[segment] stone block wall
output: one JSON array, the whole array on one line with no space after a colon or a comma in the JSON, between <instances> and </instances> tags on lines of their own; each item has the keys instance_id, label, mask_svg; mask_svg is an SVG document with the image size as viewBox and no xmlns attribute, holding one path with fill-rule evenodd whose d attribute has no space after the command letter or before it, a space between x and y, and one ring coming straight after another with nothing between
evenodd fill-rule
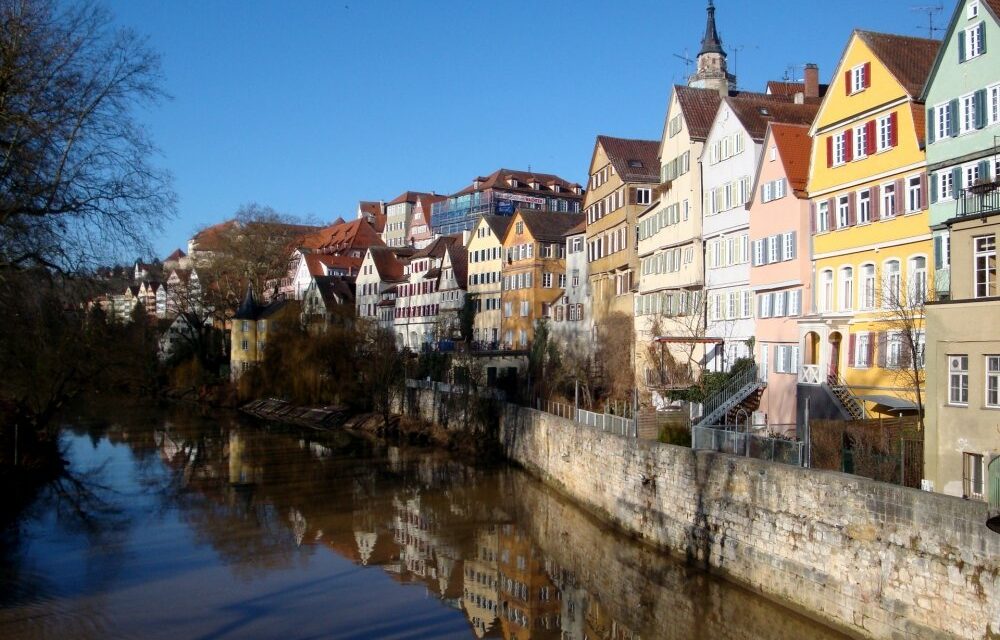
<instances>
[{"instance_id":1,"label":"stone block wall","mask_svg":"<svg viewBox=\"0 0 1000 640\"><path fill-rule=\"evenodd\" d=\"M507 404L500 419L500 435L508 457L604 519L654 545L684 555L688 559L827 622L868 638L1000 638L1000 536L986 528L986 505L837 473L811 470L611 435L549 414Z\"/></svg>"}]
</instances>

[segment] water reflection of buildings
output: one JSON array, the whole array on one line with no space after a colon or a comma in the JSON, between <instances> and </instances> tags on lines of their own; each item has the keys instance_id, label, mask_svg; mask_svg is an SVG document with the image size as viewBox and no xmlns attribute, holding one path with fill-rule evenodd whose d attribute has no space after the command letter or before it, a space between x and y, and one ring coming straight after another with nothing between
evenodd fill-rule
<instances>
[{"instance_id":1,"label":"water reflection of buildings","mask_svg":"<svg viewBox=\"0 0 1000 640\"><path fill-rule=\"evenodd\" d=\"M465 561L464 582L462 605L477 637L500 637L501 629L496 625L499 609L499 571L498 562L499 550L498 525L490 525L480 529L476 535L473 556Z\"/></svg>"},{"instance_id":2,"label":"water reflection of buildings","mask_svg":"<svg viewBox=\"0 0 1000 640\"><path fill-rule=\"evenodd\" d=\"M500 622L504 637L513 640L522 640L530 638L560 638L561 610L560 593L546 572L542 556L520 529L513 525L505 524L500 527L498 538L499 560Z\"/></svg>"}]
</instances>

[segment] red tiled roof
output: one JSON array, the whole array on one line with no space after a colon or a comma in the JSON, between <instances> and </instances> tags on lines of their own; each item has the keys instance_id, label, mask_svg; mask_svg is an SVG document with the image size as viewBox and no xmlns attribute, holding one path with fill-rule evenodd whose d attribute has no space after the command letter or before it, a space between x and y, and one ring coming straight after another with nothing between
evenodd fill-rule
<instances>
[{"instance_id":1,"label":"red tiled roof","mask_svg":"<svg viewBox=\"0 0 1000 640\"><path fill-rule=\"evenodd\" d=\"M565 236L570 236L584 234L586 231L587 224L586 220L582 220L579 224L565 232Z\"/></svg>"},{"instance_id":2,"label":"red tiled roof","mask_svg":"<svg viewBox=\"0 0 1000 640\"><path fill-rule=\"evenodd\" d=\"M310 275L314 276L327 276L326 268L344 270L351 274L357 273L364 259L349 256L325 254L315 254L309 253L304 255Z\"/></svg>"},{"instance_id":3,"label":"red tiled roof","mask_svg":"<svg viewBox=\"0 0 1000 640\"><path fill-rule=\"evenodd\" d=\"M773 81L767 81L766 92L771 95L793 98L796 94L805 92L805 82L799 82ZM829 84L819 84L819 97L822 98L829 88Z\"/></svg>"},{"instance_id":4,"label":"red tiled roof","mask_svg":"<svg viewBox=\"0 0 1000 640\"><path fill-rule=\"evenodd\" d=\"M465 289L467 285L468 259L468 253L467 248L459 243L454 243L447 249L456 280L461 289Z\"/></svg>"},{"instance_id":5,"label":"red tiled roof","mask_svg":"<svg viewBox=\"0 0 1000 640\"><path fill-rule=\"evenodd\" d=\"M679 85L675 85L674 90L678 100L690 137L695 140L705 140L709 132L722 98L718 91L709 89L703 89Z\"/></svg>"},{"instance_id":6,"label":"red tiled roof","mask_svg":"<svg viewBox=\"0 0 1000 640\"><path fill-rule=\"evenodd\" d=\"M799 124L771 123L770 127L773 140L777 148L791 189L800 197L805 197L805 192L808 176L812 145L812 139L809 135L809 125Z\"/></svg>"},{"instance_id":7,"label":"red tiled roof","mask_svg":"<svg viewBox=\"0 0 1000 640\"><path fill-rule=\"evenodd\" d=\"M186 257L186 253L179 248L178 248L167 257L165 261L175 261L180 259Z\"/></svg>"},{"instance_id":8,"label":"red tiled roof","mask_svg":"<svg viewBox=\"0 0 1000 640\"><path fill-rule=\"evenodd\" d=\"M372 260L381 280L386 281L397 281L403 279L404 264L397 256L396 252L392 249L387 247L372 247L368 249L372 256Z\"/></svg>"},{"instance_id":9,"label":"red tiled roof","mask_svg":"<svg viewBox=\"0 0 1000 640\"><path fill-rule=\"evenodd\" d=\"M616 172L626 182L659 182L659 141L615 138L610 136L598 135L596 144L603 148Z\"/></svg>"},{"instance_id":10,"label":"red tiled roof","mask_svg":"<svg viewBox=\"0 0 1000 640\"><path fill-rule=\"evenodd\" d=\"M483 215L483 219L490 228L495 236L502 241L507 229L512 221L512 216Z\"/></svg>"},{"instance_id":11,"label":"red tiled roof","mask_svg":"<svg viewBox=\"0 0 1000 640\"><path fill-rule=\"evenodd\" d=\"M195 250L202 251L217 251L222 249L225 235L241 224L238 220L232 219L206 228L196 233L192 239L194 243ZM254 223L268 228L272 228L293 234L300 234L300 243L311 235L321 230L321 228L313 225L306 225L264 222Z\"/></svg>"},{"instance_id":12,"label":"red tiled roof","mask_svg":"<svg viewBox=\"0 0 1000 640\"><path fill-rule=\"evenodd\" d=\"M438 258L442 258L448 246L456 242L461 243L461 236L451 235L438 237L429 245L421 249L414 253L411 259L416 259L428 257Z\"/></svg>"},{"instance_id":13,"label":"red tiled roof","mask_svg":"<svg viewBox=\"0 0 1000 640\"><path fill-rule=\"evenodd\" d=\"M941 45L941 41L914 37L859 30L855 33L880 60L913 98L919 97L927 80Z\"/></svg>"},{"instance_id":14,"label":"red tiled roof","mask_svg":"<svg viewBox=\"0 0 1000 640\"><path fill-rule=\"evenodd\" d=\"M788 101L782 97L769 96L764 94L741 94L735 97L726 98L726 102L743 125L754 141L759 142L763 140L769 122L779 122L791 124L812 124L819 107L819 103L797 104Z\"/></svg>"},{"instance_id":15,"label":"red tiled roof","mask_svg":"<svg viewBox=\"0 0 1000 640\"><path fill-rule=\"evenodd\" d=\"M328 252L342 251L349 249L363 249L374 246L384 246L383 242L373 226L365 219L356 219L350 222L342 222L319 230L302 239L301 246L308 249L316 249Z\"/></svg>"},{"instance_id":16,"label":"red tiled roof","mask_svg":"<svg viewBox=\"0 0 1000 640\"><path fill-rule=\"evenodd\" d=\"M563 241L568 231L578 226L581 222L586 220L585 214L577 213L548 212L542 211L521 209L514 217L520 216L536 241L559 242ZM510 227L508 227L508 235L510 232Z\"/></svg>"},{"instance_id":17,"label":"red tiled roof","mask_svg":"<svg viewBox=\"0 0 1000 640\"><path fill-rule=\"evenodd\" d=\"M425 192L406 191L388 203L388 206L405 203L415 204L420 197L427 196L432 196L433 194Z\"/></svg>"},{"instance_id":18,"label":"red tiled roof","mask_svg":"<svg viewBox=\"0 0 1000 640\"><path fill-rule=\"evenodd\" d=\"M359 209L360 213L375 216L385 214L385 204L380 201L359 201Z\"/></svg>"},{"instance_id":19,"label":"red tiled roof","mask_svg":"<svg viewBox=\"0 0 1000 640\"><path fill-rule=\"evenodd\" d=\"M507 191L518 192L539 196L553 195L554 191L550 186L559 185L560 191L557 196L569 199L583 199L583 194L574 194L573 189L582 185L569 182L556 175L500 168L488 176L476 178L480 183L477 189L474 183L451 196L453 197L494 188ZM519 184L516 188L510 186L508 181L511 177L516 178ZM537 190L530 188L531 181L537 181L541 187Z\"/></svg>"},{"instance_id":20,"label":"red tiled roof","mask_svg":"<svg viewBox=\"0 0 1000 640\"><path fill-rule=\"evenodd\" d=\"M1000 0L985 0L986 4L988 4L997 18L1000 19Z\"/></svg>"}]
</instances>

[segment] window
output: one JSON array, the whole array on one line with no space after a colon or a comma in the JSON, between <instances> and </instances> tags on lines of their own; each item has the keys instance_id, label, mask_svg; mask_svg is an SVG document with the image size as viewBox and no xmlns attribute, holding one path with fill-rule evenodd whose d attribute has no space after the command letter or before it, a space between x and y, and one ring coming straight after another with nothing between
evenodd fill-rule
<instances>
[{"instance_id":1,"label":"window","mask_svg":"<svg viewBox=\"0 0 1000 640\"><path fill-rule=\"evenodd\" d=\"M961 62L967 60L977 57L983 53L984 27L984 23L980 23L963 31L965 44L964 51L960 51L960 56L964 52L964 59L960 58Z\"/></svg>"},{"instance_id":2,"label":"window","mask_svg":"<svg viewBox=\"0 0 1000 640\"><path fill-rule=\"evenodd\" d=\"M986 358L986 381L985 406L992 408L1000 408L1000 355L988 355Z\"/></svg>"},{"instance_id":3,"label":"window","mask_svg":"<svg viewBox=\"0 0 1000 640\"><path fill-rule=\"evenodd\" d=\"M901 368L903 360L902 354L903 352L903 344L902 335L898 332L886 333L885 362L885 368L892 369L897 369Z\"/></svg>"},{"instance_id":4,"label":"window","mask_svg":"<svg viewBox=\"0 0 1000 640\"><path fill-rule=\"evenodd\" d=\"M871 222L871 190L865 190L857 193L858 203L858 223L862 224Z\"/></svg>"},{"instance_id":5,"label":"window","mask_svg":"<svg viewBox=\"0 0 1000 640\"><path fill-rule=\"evenodd\" d=\"M987 120L990 125L1000 122L1000 85L999 85L988 88L988 116Z\"/></svg>"},{"instance_id":6,"label":"window","mask_svg":"<svg viewBox=\"0 0 1000 640\"><path fill-rule=\"evenodd\" d=\"M790 374L794 374L798 373L799 346L795 345L778 345L775 350L775 356L774 369L775 373Z\"/></svg>"},{"instance_id":7,"label":"window","mask_svg":"<svg viewBox=\"0 0 1000 640\"><path fill-rule=\"evenodd\" d=\"M244 352L248 351L249 347L249 342L247 339L243 339L241 343L241 347Z\"/></svg>"},{"instance_id":8,"label":"window","mask_svg":"<svg viewBox=\"0 0 1000 640\"><path fill-rule=\"evenodd\" d=\"M853 154L855 159L864 157L867 155L868 143L868 129L865 124L854 129L854 152Z\"/></svg>"},{"instance_id":9,"label":"window","mask_svg":"<svg viewBox=\"0 0 1000 640\"><path fill-rule=\"evenodd\" d=\"M950 169L935 174L938 181L937 198L940 201L952 199L955 195L954 172Z\"/></svg>"},{"instance_id":10,"label":"window","mask_svg":"<svg viewBox=\"0 0 1000 640\"><path fill-rule=\"evenodd\" d=\"M552 273L544 272L542 279L542 286L545 288L551 288L553 279L552 278Z\"/></svg>"},{"instance_id":11,"label":"window","mask_svg":"<svg viewBox=\"0 0 1000 640\"><path fill-rule=\"evenodd\" d=\"M866 71L867 65L863 64L851 69L849 73L850 83L850 94L858 93L866 88L867 84Z\"/></svg>"},{"instance_id":12,"label":"window","mask_svg":"<svg viewBox=\"0 0 1000 640\"><path fill-rule=\"evenodd\" d=\"M847 154L846 133L841 133L833 136L833 149L834 153L833 158L833 165L839 165L845 163Z\"/></svg>"},{"instance_id":13,"label":"window","mask_svg":"<svg viewBox=\"0 0 1000 640\"><path fill-rule=\"evenodd\" d=\"M249 321L245 320L244 319L241 323L241 330L244 332L248 332L250 327L249 326Z\"/></svg>"},{"instance_id":14,"label":"window","mask_svg":"<svg viewBox=\"0 0 1000 640\"><path fill-rule=\"evenodd\" d=\"M900 286L901 282L900 267L900 262L896 260L892 260L885 263L885 285L883 293L883 308L892 308L896 306L900 303Z\"/></svg>"},{"instance_id":15,"label":"window","mask_svg":"<svg viewBox=\"0 0 1000 640\"><path fill-rule=\"evenodd\" d=\"M875 308L876 289L875 270L875 265L871 264L861 266L861 285L859 306L863 310L871 310Z\"/></svg>"},{"instance_id":16,"label":"window","mask_svg":"<svg viewBox=\"0 0 1000 640\"><path fill-rule=\"evenodd\" d=\"M970 94L960 98L960 110L961 114L959 122L960 128L960 133L964 134L976 129L976 103L975 94Z\"/></svg>"},{"instance_id":17,"label":"window","mask_svg":"<svg viewBox=\"0 0 1000 640\"><path fill-rule=\"evenodd\" d=\"M979 0L972 0L967 6L966 17L971 20L979 16Z\"/></svg>"},{"instance_id":18,"label":"window","mask_svg":"<svg viewBox=\"0 0 1000 640\"><path fill-rule=\"evenodd\" d=\"M839 310L844 311L848 311L852 309L853 305L853 268L849 267L843 267L840 272L840 303Z\"/></svg>"},{"instance_id":19,"label":"window","mask_svg":"<svg viewBox=\"0 0 1000 640\"><path fill-rule=\"evenodd\" d=\"M871 363L870 359L872 348L871 334L866 332L855 334L855 339L854 368L866 368L870 367Z\"/></svg>"},{"instance_id":20,"label":"window","mask_svg":"<svg viewBox=\"0 0 1000 640\"><path fill-rule=\"evenodd\" d=\"M566 273L561 273L558 277L558 287L565 290L566 284ZM576 281L578 282L578 277L575 277Z\"/></svg>"},{"instance_id":21,"label":"window","mask_svg":"<svg viewBox=\"0 0 1000 640\"><path fill-rule=\"evenodd\" d=\"M973 186L979 181L980 175L980 165L978 164L965 165L962 170L963 176L963 188L968 189Z\"/></svg>"},{"instance_id":22,"label":"window","mask_svg":"<svg viewBox=\"0 0 1000 640\"><path fill-rule=\"evenodd\" d=\"M637 188L636 191L636 204L645 205L650 204L651 200L651 189L645 188Z\"/></svg>"},{"instance_id":23,"label":"window","mask_svg":"<svg viewBox=\"0 0 1000 640\"><path fill-rule=\"evenodd\" d=\"M512 308L512 302L504 302L504 317L512 317L513 313ZM508 338L508 342L510 341Z\"/></svg>"},{"instance_id":24,"label":"window","mask_svg":"<svg viewBox=\"0 0 1000 640\"><path fill-rule=\"evenodd\" d=\"M968 405L968 355L948 355L949 379L949 404L956 405Z\"/></svg>"},{"instance_id":25,"label":"window","mask_svg":"<svg viewBox=\"0 0 1000 640\"><path fill-rule=\"evenodd\" d=\"M833 270L826 270L821 273L820 302L820 311L824 311L828 312L833 310Z\"/></svg>"},{"instance_id":26,"label":"window","mask_svg":"<svg viewBox=\"0 0 1000 640\"><path fill-rule=\"evenodd\" d=\"M818 204L816 211L816 220L815 227L818 232L825 232L829 230L828 225L829 203L825 201Z\"/></svg>"},{"instance_id":27,"label":"window","mask_svg":"<svg viewBox=\"0 0 1000 640\"><path fill-rule=\"evenodd\" d=\"M963 497L970 498L982 499L984 495L984 456L980 454L963 452Z\"/></svg>"},{"instance_id":28,"label":"window","mask_svg":"<svg viewBox=\"0 0 1000 640\"><path fill-rule=\"evenodd\" d=\"M910 259L910 271L909 275L911 304L916 305L926 303L927 287L927 259L921 255Z\"/></svg>"},{"instance_id":29,"label":"window","mask_svg":"<svg viewBox=\"0 0 1000 640\"><path fill-rule=\"evenodd\" d=\"M530 302L526 300L521 301L520 314L523 317L527 317L530 313Z\"/></svg>"},{"instance_id":30,"label":"window","mask_svg":"<svg viewBox=\"0 0 1000 640\"><path fill-rule=\"evenodd\" d=\"M997 295L997 281L996 264L997 260L995 235L973 237L974 251L974 297L978 298L993 297Z\"/></svg>"},{"instance_id":31,"label":"window","mask_svg":"<svg viewBox=\"0 0 1000 640\"><path fill-rule=\"evenodd\" d=\"M837 225L838 229L845 228L850 226L850 195L839 196L837 203Z\"/></svg>"},{"instance_id":32,"label":"window","mask_svg":"<svg viewBox=\"0 0 1000 640\"><path fill-rule=\"evenodd\" d=\"M932 113L933 117L934 133L933 137L937 139L943 139L949 137L952 131L951 120L952 116L949 102L934 108Z\"/></svg>"},{"instance_id":33,"label":"window","mask_svg":"<svg viewBox=\"0 0 1000 640\"><path fill-rule=\"evenodd\" d=\"M767 238L767 260L769 264L774 263L779 261L779 236L771 236Z\"/></svg>"},{"instance_id":34,"label":"window","mask_svg":"<svg viewBox=\"0 0 1000 640\"><path fill-rule=\"evenodd\" d=\"M922 178L918 175L907 178L907 213L919 212L922 208Z\"/></svg>"},{"instance_id":35,"label":"window","mask_svg":"<svg viewBox=\"0 0 1000 640\"><path fill-rule=\"evenodd\" d=\"M796 254L795 240L796 232L789 232L784 234L783 235L783 248L782 259L787 261L794 259Z\"/></svg>"},{"instance_id":36,"label":"window","mask_svg":"<svg viewBox=\"0 0 1000 640\"><path fill-rule=\"evenodd\" d=\"M896 204L895 183L888 183L881 186L882 196L881 218L890 218L895 216L896 212Z\"/></svg>"},{"instance_id":37,"label":"window","mask_svg":"<svg viewBox=\"0 0 1000 640\"><path fill-rule=\"evenodd\" d=\"M892 148L895 144L895 113L878 119L878 151L883 151Z\"/></svg>"},{"instance_id":38,"label":"window","mask_svg":"<svg viewBox=\"0 0 1000 640\"><path fill-rule=\"evenodd\" d=\"M515 224L516 230L516 234L521 235L519 234L523 234L524 230L524 225L523 221L520 221Z\"/></svg>"}]
</instances>

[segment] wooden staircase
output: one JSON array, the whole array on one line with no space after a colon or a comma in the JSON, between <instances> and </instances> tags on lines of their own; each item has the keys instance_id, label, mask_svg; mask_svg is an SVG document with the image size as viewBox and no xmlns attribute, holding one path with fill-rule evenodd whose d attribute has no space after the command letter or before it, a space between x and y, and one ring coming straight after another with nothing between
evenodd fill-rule
<instances>
[{"instance_id":1,"label":"wooden staircase","mask_svg":"<svg viewBox=\"0 0 1000 640\"><path fill-rule=\"evenodd\" d=\"M830 390L848 416L853 420L863 420L867 418L864 402L856 397L847 385L845 381L836 374L831 373L828 379L828 385Z\"/></svg>"}]
</instances>

